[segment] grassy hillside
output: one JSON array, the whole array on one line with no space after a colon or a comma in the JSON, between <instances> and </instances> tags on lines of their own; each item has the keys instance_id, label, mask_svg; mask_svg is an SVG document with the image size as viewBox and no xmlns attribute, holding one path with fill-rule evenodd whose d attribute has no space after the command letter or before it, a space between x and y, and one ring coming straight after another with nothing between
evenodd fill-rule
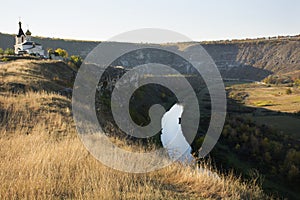
<instances>
[{"instance_id":1,"label":"grassy hillside","mask_svg":"<svg viewBox=\"0 0 300 200\"><path fill-rule=\"evenodd\" d=\"M72 85L76 75L76 71L75 71L63 62L59 61L21 60L17 60L17 61L5 63L0 65L0 73L2 77L0 84L1 91L10 91L15 93L19 92L23 93L29 91L40 91L42 90L50 92L58 91L65 88L74 86Z\"/></svg>"},{"instance_id":2,"label":"grassy hillside","mask_svg":"<svg viewBox=\"0 0 300 200\"><path fill-rule=\"evenodd\" d=\"M146 174L131 174L119 172L106 167L92 157L77 137L76 131L72 117L71 102L69 98L57 94L57 90L71 86L74 71L62 62L52 61L25 61L19 60L0 65L0 159L0 199L264 199L268 198L254 180L246 183L232 175L220 175L220 179L212 177L202 173L196 173L193 168L176 163L162 170ZM24 89L17 90L13 89L18 86ZM132 150L138 147L130 146ZM117 141L121 144L126 141Z\"/></svg>"}]
</instances>

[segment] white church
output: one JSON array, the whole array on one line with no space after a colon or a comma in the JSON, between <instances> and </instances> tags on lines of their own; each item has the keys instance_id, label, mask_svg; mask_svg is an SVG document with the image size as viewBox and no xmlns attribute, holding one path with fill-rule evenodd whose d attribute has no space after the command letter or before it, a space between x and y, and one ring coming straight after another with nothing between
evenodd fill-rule
<instances>
[{"instance_id":1,"label":"white church","mask_svg":"<svg viewBox=\"0 0 300 200\"><path fill-rule=\"evenodd\" d=\"M31 33L28 29L26 32L26 34L25 35L22 29L22 24L23 23L19 22L19 31L15 38L16 42L14 46L15 50L15 54L27 54L40 56L44 56L44 51L42 45L34 42L31 37Z\"/></svg>"}]
</instances>

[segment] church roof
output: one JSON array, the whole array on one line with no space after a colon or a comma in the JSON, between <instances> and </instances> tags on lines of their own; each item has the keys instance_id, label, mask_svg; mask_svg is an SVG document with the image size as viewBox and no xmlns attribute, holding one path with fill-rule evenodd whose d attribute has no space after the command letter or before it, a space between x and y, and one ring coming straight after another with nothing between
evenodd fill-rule
<instances>
[{"instance_id":1,"label":"church roof","mask_svg":"<svg viewBox=\"0 0 300 200\"><path fill-rule=\"evenodd\" d=\"M29 41L26 42L21 45L32 45L41 46L41 44Z\"/></svg>"},{"instance_id":2,"label":"church roof","mask_svg":"<svg viewBox=\"0 0 300 200\"><path fill-rule=\"evenodd\" d=\"M22 29L21 24L23 23L19 22L19 31L17 37L21 37L22 35L26 36L25 35Z\"/></svg>"}]
</instances>

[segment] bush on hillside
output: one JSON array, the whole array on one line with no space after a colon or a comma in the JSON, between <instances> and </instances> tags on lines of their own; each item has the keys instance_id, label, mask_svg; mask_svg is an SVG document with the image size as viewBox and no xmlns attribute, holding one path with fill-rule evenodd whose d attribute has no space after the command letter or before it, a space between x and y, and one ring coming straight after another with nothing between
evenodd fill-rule
<instances>
[{"instance_id":1,"label":"bush on hillside","mask_svg":"<svg viewBox=\"0 0 300 200\"><path fill-rule=\"evenodd\" d=\"M68 56L68 52L66 50L59 48L54 51L60 55L58 56L64 57L62 58L67 58Z\"/></svg>"},{"instance_id":2,"label":"bush on hillside","mask_svg":"<svg viewBox=\"0 0 300 200\"><path fill-rule=\"evenodd\" d=\"M15 53L13 49L9 48L7 48L4 52L4 54L9 55L14 55Z\"/></svg>"},{"instance_id":3,"label":"bush on hillside","mask_svg":"<svg viewBox=\"0 0 300 200\"><path fill-rule=\"evenodd\" d=\"M264 79L263 80L264 83L269 84L286 84L291 83L293 82L291 78L287 76L286 76L270 75Z\"/></svg>"},{"instance_id":4,"label":"bush on hillside","mask_svg":"<svg viewBox=\"0 0 300 200\"><path fill-rule=\"evenodd\" d=\"M83 60L80 56L76 55L72 55L70 58L70 62L73 63L78 69L80 67L83 61Z\"/></svg>"},{"instance_id":5,"label":"bush on hillside","mask_svg":"<svg viewBox=\"0 0 300 200\"><path fill-rule=\"evenodd\" d=\"M294 82L294 83L296 86L300 86L300 79L296 79Z\"/></svg>"},{"instance_id":6,"label":"bush on hillside","mask_svg":"<svg viewBox=\"0 0 300 200\"><path fill-rule=\"evenodd\" d=\"M4 56L1 60L2 62L6 62L10 60L9 59L5 57Z\"/></svg>"},{"instance_id":7,"label":"bush on hillside","mask_svg":"<svg viewBox=\"0 0 300 200\"><path fill-rule=\"evenodd\" d=\"M287 89L286 90L286 94L288 95L292 94L292 90L289 88Z\"/></svg>"}]
</instances>

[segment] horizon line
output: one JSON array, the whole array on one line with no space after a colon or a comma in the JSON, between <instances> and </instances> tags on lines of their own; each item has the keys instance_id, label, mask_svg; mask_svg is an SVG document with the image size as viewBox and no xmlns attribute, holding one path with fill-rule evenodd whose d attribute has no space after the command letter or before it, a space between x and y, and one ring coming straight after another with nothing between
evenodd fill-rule
<instances>
[{"instance_id":1,"label":"horizon line","mask_svg":"<svg viewBox=\"0 0 300 200\"><path fill-rule=\"evenodd\" d=\"M269 36L259 36L240 38L231 38L215 39L211 39L195 40L187 41L169 42L165 42L161 44L168 43L180 43L197 42L201 43L202 42L212 42L231 41L237 41L254 40L263 39L267 40L269 38L273 39L288 38L300 37L300 33L298 34L285 34L283 35L281 34ZM61 40L72 41L91 42L112 42L114 41L106 40L86 39L73 38L55 37L45 36L33 35L32 37L40 38L45 39ZM4 33L0 31L0 34L15 36L18 34L7 33ZM142 41L139 43L148 43Z\"/></svg>"}]
</instances>

